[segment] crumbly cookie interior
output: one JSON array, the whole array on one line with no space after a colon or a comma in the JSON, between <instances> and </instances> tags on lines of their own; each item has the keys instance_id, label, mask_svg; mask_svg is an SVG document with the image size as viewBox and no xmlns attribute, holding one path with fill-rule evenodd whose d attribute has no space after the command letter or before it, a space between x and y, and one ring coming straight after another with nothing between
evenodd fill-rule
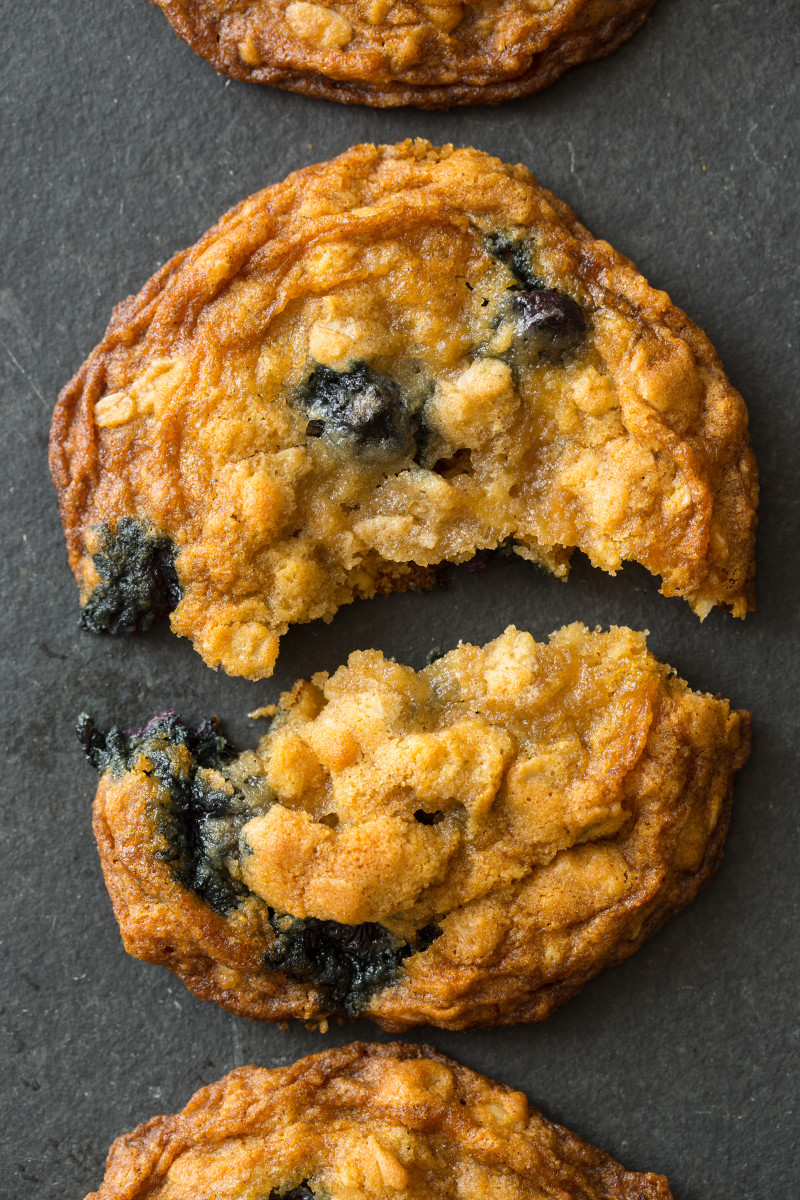
<instances>
[{"instance_id":1,"label":"crumbly cookie interior","mask_svg":"<svg viewBox=\"0 0 800 1200\"><path fill-rule=\"evenodd\" d=\"M547 491L544 477L585 470L573 446L566 457L559 446L558 423L570 420L602 445L624 435L593 335L548 359L549 332L532 335L540 350L526 347L513 301L523 290L514 276L474 231L450 228L417 230L359 251L339 245L319 250L331 291L294 300L271 326L269 340L249 361L227 361L224 387L215 393L206 379L193 379L193 392L240 399L200 413L193 435L208 464L219 464L198 540L178 560L179 575L218 579L222 561L241 567L229 583L238 591L244 572L264 580L265 626L278 631L295 622L327 617L355 595L372 593L387 570L468 560L478 550L513 538L521 551L561 573L565 556L542 540L550 514L538 512L532 489ZM199 640L206 661L228 664L239 648L229 643L229 627L215 623ZM356 410L369 385L383 390L389 428L383 439ZM336 421L331 397L320 396L320 367L325 369L331 394L337 377L351 421ZM567 526L574 526L578 505L565 493L547 499ZM197 626L198 607L189 596L172 617L176 630ZM595 414L584 418L569 388L592 394ZM612 516L635 524L635 507L618 502ZM614 569L621 560L615 547L597 558ZM262 636L257 654L271 656L277 642ZM365 277L333 284L332 271ZM640 495L638 517L647 520L647 499ZM639 461L629 467L638 482L644 472ZM662 479L646 480L655 491ZM604 471L593 459L594 475Z\"/></svg>"},{"instance_id":2,"label":"crumbly cookie interior","mask_svg":"<svg viewBox=\"0 0 800 1200\"><path fill-rule=\"evenodd\" d=\"M530 635L512 628L485 648L463 646L417 673L372 651L357 652L331 678L317 677L285 699L274 730L263 740L257 753L236 762L235 777L263 778L275 798L266 812L242 826L236 871L248 887L278 911L344 923L381 922L406 937L457 909L482 902L502 884L526 878L561 855L558 872L565 881L574 871L601 896L620 883L624 872L608 842L634 816L620 783L641 752L650 722L654 693L666 671L647 651L643 637L626 630L594 635L575 624L539 646ZM588 852L595 845L599 869L586 871Z\"/></svg>"}]
</instances>

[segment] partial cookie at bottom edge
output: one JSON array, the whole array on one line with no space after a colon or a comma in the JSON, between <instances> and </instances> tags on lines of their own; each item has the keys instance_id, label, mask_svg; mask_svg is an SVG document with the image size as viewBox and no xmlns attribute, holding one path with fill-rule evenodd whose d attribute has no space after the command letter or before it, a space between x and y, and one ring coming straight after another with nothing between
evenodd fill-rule
<instances>
[{"instance_id":1,"label":"partial cookie at bottom edge","mask_svg":"<svg viewBox=\"0 0 800 1200\"><path fill-rule=\"evenodd\" d=\"M477 1074L427 1046L357 1043L304 1058L283 1069L243 1067L196 1093L182 1113L157 1117L117 1140L111 1148L103 1185L86 1200L146 1200L169 1192L170 1200L301 1200L376 1200L394 1196L409 1200L501 1200L540 1200L567 1196L589 1200L672 1200L667 1180L661 1175L627 1171L609 1155L530 1108L525 1095Z\"/></svg>"}]
</instances>

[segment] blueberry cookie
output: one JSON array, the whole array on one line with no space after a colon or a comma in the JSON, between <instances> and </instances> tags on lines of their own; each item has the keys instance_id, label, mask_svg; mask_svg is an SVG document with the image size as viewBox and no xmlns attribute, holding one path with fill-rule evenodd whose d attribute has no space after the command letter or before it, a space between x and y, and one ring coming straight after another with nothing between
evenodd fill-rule
<instances>
[{"instance_id":1,"label":"blueberry cookie","mask_svg":"<svg viewBox=\"0 0 800 1200\"><path fill-rule=\"evenodd\" d=\"M428 1045L356 1043L309 1056L281 1069L241 1067L197 1093L181 1113L154 1118L113 1143L102 1186L86 1200L257 1200L384 1200L396 1196L409 1200L565 1200L672 1200L667 1181L662 1175L628 1172L607 1154L545 1118L521 1093L467 1069Z\"/></svg>"},{"instance_id":2,"label":"blueberry cookie","mask_svg":"<svg viewBox=\"0 0 800 1200\"><path fill-rule=\"evenodd\" d=\"M422 0L410 4L405 0L338 0L329 4L291 0L155 0L181 38L221 73L339 102L386 106L413 104L423 108L448 108L457 104L496 103L544 90L571 66L610 54L637 30L654 6L655 0Z\"/></svg>"},{"instance_id":3,"label":"blueberry cookie","mask_svg":"<svg viewBox=\"0 0 800 1200\"><path fill-rule=\"evenodd\" d=\"M722 857L733 777L749 752L749 713L732 711L727 701L692 692L647 650L644 636L620 627L600 634L575 623L541 643L512 627L483 648L463 644L416 672L372 650L355 653L334 675L319 674L284 694L257 749L236 755L211 721L191 730L169 712L138 731L101 733L87 715L78 726L88 758L101 771L93 824L107 884L127 951L143 960L168 966L197 995L248 1017L281 1020L294 1017L325 1025L328 1016L368 1016L390 1031L425 1023L455 1030L543 1019L602 969L627 957L703 887Z\"/></svg>"},{"instance_id":4,"label":"blueberry cookie","mask_svg":"<svg viewBox=\"0 0 800 1200\"><path fill-rule=\"evenodd\" d=\"M716 605L742 617L751 605L757 483L744 406L703 333L606 243L594 240L560 201L538 186L528 172L478 152L409 141L393 147L361 146L251 197L117 309L106 336L59 398L51 434L51 464L87 629L133 632L169 611L174 632L190 637L208 664L256 680L272 673L280 638L291 623L330 618L340 605L383 589L425 586L436 563L467 561L479 550L503 545L564 578L574 546L612 574L629 558L662 577L664 594L684 596L701 617Z\"/></svg>"}]
</instances>

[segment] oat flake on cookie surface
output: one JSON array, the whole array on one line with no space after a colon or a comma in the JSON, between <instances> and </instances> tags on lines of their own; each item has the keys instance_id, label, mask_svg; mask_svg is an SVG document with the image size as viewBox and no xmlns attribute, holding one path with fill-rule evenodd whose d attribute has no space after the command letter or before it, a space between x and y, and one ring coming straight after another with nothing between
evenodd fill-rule
<instances>
[{"instance_id":1,"label":"oat flake on cookie surface","mask_svg":"<svg viewBox=\"0 0 800 1200\"><path fill-rule=\"evenodd\" d=\"M749 713L732 710L727 700L693 692L647 650L644 635L620 627L601 634L574 623L542 643L513 627L482 648L464 644L416 672L372 650L357 652L332 675L318 674L284 695L258 748L237 755L210 720L193 730L167 712L136 732L100 731L86 714L78 727L88 758L100 771L93 823L104 874L126 949L140 959L167 966L196 994L247 1017L275 1020L298 1018L325 1026L329 1017L367 1016L391 1031L426 1023L455 1030L543 1019L601 970L627 957L701 889L721 860L729 820L733 777L749 754Z\"/></svg>"},{"instance_id":2,"label":"oat flake on cookie surface","mask_svg":"<svg viewBox=\"0 0 800 1200\"><path fill-rule=\"evenodd\" d=\"M462 104L497 103L545 89L571 66L612 53L638 29L652 9L656 0L336 0L322 4L312 0L155 0L181 38L223 74L345 103L359 103L382 107L408 104L440 109Z\"/></svg>"},{"instance_id":3,"label":"oat flake on cookie surface","mask_svg":"<svg viewBox=\"0 0 800 1200\"><path fill-rule=\"evenodd\" d=\"M546 1118L521 1093L466 1068L431 1047L408 1044L356 1043L306 1057L283 1068L241 1067L196 1093L182 1112L154 1118L113 1143L101 1188L85 1200L328 1200L578 1200L673 1200L667 1181L662 1175L627 1171L608 1154Z\"/></svg>"},{"instance_id":4,"label":"oat flake on cookie surface","mask_svg":"<svg viewBox=\"0 0 800 1200\"><path fill-rule=\"evenodd\" d=\"M629 559L661 577L664 594L685 597L702 618L716 605L742 617L752 607L757 479L745 408L705 335L627 260L587 232L568 209L529 174L478 151L410 141L394 146L360 146L248 198L115 310L108 332L58 400L51 433L51 462L86 628L130 633L169 611L173 631L190 638L208 664L255 680L272 674L281 636L292 623L331 618L340 605L384 590L429 586L437 563L462 561L499 544L565 578L572 549L579 546L596 566L613 573Z\"/></svg>"}]
</instances>

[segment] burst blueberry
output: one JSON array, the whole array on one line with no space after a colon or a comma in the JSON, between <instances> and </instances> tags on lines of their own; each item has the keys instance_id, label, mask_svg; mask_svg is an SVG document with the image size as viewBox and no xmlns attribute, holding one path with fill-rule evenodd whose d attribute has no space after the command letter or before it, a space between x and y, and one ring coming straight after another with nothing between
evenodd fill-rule
<instances>
[{"instance_id":1,"label":"burst blueberry","mask_svg":"<svg viewBox=\"0 0 800 1200\"><path fill-rule=\"evenodd\" d=\"M218 913L225 914L236 908L248 891L229 871L225 862L237 853L240 829L255 814L242 792L210 786L202 771L206 768L217 768L233 756L234 750L218 730L216 720L206 719L195 729L188 728L174 712L167 712L149 722L143 729L126 733L114 726L104 735L86 712L79 715L76 732L89 762L102 773L107 770L118 776L128 770L141 752L164 790L157 804L156 824L163 843L154 856L167 864L176 881L195 894ZM189 770L179 770L175 750L184 745L189 753Z\"/></svg>"},{"instance_id":2,"label":"burst blueberry","mask_svg":"<svg viewBox=\"0 0 800 1200\"><path fill-rule=\"evenodd\" d=\"M95 633L129 634L144 630L176 607L181 597L181 590L175 567L175 548L170 539L151 530L135 519L127 517L119 520L114 528L102 527L100 531L100 547L91 559L101 579L82 608L81 623L83 628Z\"/></svg>"},{"instance_id":3,"label":"burst blueberry","mask_svg":"<svg viewBox=\"0 0 800 1200\"><path fill-rule=\"evenodd\" d=\"M229 869L239 854L241 829L275 797L261 790L261 801L249 799L246 790L213 785L207 772L219 769L234 756L235 750L219 731L216 719L205 719L195 728L188 727L173 711L164 712L140 729L126 732L115 726L104 734L88 714L80 714L77 724L78 737L88 761L102 773L109 772L117 778L139 766L140 755L146 759L145 773L156 778L162 788L151 809L159 843L152 856L167 866L174 879L220 915L227 916L252 894ZM283 972L291 978L314 984L322 992L330 1011L355 1016L376 992L398 981L401 963L412 954L427 949L442 930L433 924L418 931L412 944L375 922L348 926L331 920L299 919L269 910L269 921L276 935L273 947L264 957L265 970ZM419 811L422 823L436 823L442 814Z\"/></svg>"},{"instance_id":4,"label":"burst blueberry","mask_svg":"<svg viewBox=\"0 0 800 1200\"><path fill-rule=\"evenodd\" d=\"M513 277L516 284L525 289L537 289L543 286L533 267L530 252L525 243L503 230L487 235L485 240L490 254L505 265Z\"/></svg>"},{"instance_id":5,"label":"burst blueberry","mask_svg":"<svg viewBox=\"0 0 800 1200\"><path fill-rule=\"evenodd\" d=\"M403 960L416 952L426 949L441 932L438 926L427 926L419 931L413 946L378 923L366 922L356 925L346 925L333 921L314 918L299 919L271 914L270 921L276 934L274 948L264 957L267 970L282 971L290 978L310 983L319 988L332 1012L354 1017L367 1004L374 993L397 982Z\"/></svg>"},{"instance_id":6,"label":"burst blueberry","mask_svg":"<svg viewBox=\"0 0 800 1200\"><path fill-rule=\"evenodd\" d=\"M326 436L336 441L344 441L363 450L387 454L413 456L415 448L412 414L399 386L393 381L376 373L367 364L360 362L342 372L323 366L316 367L300 391L300 401L309 418L307 433L310 437Z\"/></svg>"}]
</instances>

